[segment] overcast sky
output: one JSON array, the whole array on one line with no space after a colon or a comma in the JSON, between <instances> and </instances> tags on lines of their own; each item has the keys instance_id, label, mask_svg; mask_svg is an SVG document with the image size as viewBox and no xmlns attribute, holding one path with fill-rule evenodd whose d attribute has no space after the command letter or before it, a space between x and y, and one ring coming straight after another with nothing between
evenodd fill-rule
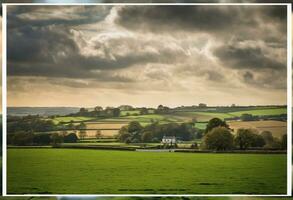
<instances>
[{"instance_id":1,"label":"overcast sky","mask_svg":"<svg viewBox=\"0 0 293 200\"><path fill-rule=\"evenodd\" d=\"M123 104L138 106L156 106L161 103L168 106L193 105L203 102L212 105L229 105L233 103L240 105L273 104L286 104L286 7L282 6L132 6L8 6L8 37L8 106L83 106L88 107L97 105L106 106L117 106Z\"/></svg>"}]
</instances>

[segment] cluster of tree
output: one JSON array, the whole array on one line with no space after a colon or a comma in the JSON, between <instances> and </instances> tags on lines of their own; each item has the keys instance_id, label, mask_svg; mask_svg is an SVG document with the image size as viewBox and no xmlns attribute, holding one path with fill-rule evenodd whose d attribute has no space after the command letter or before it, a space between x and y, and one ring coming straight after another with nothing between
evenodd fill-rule
<instances>
[{"instance_id":1,"label":"cluster of tree","mask_svg":"<svg viewBox=\"0 0 293 200\"><path fill-rule=\"evenodd\" d=\"M274 120L285 121L287 120L287 116L286 114L274 115L264 115L258 116L260 115L254 115L245 113L243 114L239 117L235 117L225 118L225 120L234 120L251 121L268 120Z\"/></svg>"},{"instance_id":2,"label":"cluster of tree","mask_svg":"<svg viewBox=\"0 0 293 200\"><path fill-rule=\"evenodd\" d=\"M150 142L160 142L164 136L176 136L176 137L186 141L194 139L196 136L196 129L194 128L192 123L184 123L180 124L176 123L160 124L157 122L155 122L151 124L144 127L142 127L140 123L136 121L131 121L128 125L124 126L120 129L118 137L121 142L129 143Z\"/></svg>"},{"instance_id":3,"label":"cluster of tree","mask_svg":"<svg viewBox=\"0 0 293 200\"><path fill-rule=\"evenodd\" d=\"M52 120L45 120L40 117L41 116L36 115L34 116L14 117L8 117L7 122L7 127L8 133L13 133L21 131L28 132L40 132L53 131L57 129L57 127L53 122Z\"/></svg>"},{"instance_id":4,"label":"cluster of tree","mask_svg":"<svg viewBox=\"0 0 293 200\"><path fill-rule=\"evenodd\" d=\"M287 134L283 135L281 139L274 137L271 132L267 131L260 133L256 130L250 129L238 129L236 135L234 136L226 123L220 119L216 118L210 120L206 129L205 134L203 141L204 146L206 149L217 150L222 150L222 151L234 149L238 149L245 150L251 148L277 149L287 149Z\"/></svg>"},{"instance_id":5,"label":"cluster of tree","mask_svg":"<svg viewBox=\"0 0 293 200\"><path fill-rule=\"evenodd\" d=\"M57 127L58 130L77 130L86 129L86 124L83 122L81 122L75 125L73 121L71 121L71 122L67 124L61 123L58 124Z\"/></svg>"},{"instance_id":6,"label":"cluster of tree","mask_svg":"<svg viewBox=\"0 0 293 200\"><path fill-rule=\"evenodd\" d=\"M79 130L86 129L86 126L84 122L74 125L73 121L67 124L61 123L57 124L56 126L51 119L45 119L37 115L34 116L14 117L8 117L7 122L7 129L9 134L13 133L22 132L50 132L54 131L71 130Z\"/></svg>"},{"instance_id":7,"label":"cluster of tree","mask_svg":"<svg viewBox=\"0 0 293 200\"><path fill-rule=\"evenodd\" d=\"M8 145L27 146L38 145L36 146L46 145L50 145L57 146L62 143L74 143L78 141L78 138L75 133L61 133L63 134L55 133L37 133L22 131L20 131L15 133L7 135L7 143Z\"/></svg>"},{"instance_id":8,"label":"cluster of tree","mask_svg":"<svg viewBox=\"0 0 293 200\"><path fill-rule=\"evenodd\" d=\"M161 105L159 105L155 111L155 113L160 114L167 114L171 112L172 111L169 107Z\"/></svg>"},{"instance_id":9,"label":"cluster of tree","mask_svg":"<svg viewBox=\"0 0 293 200\"><path fill-rule=\"evenodd\" d=\"M79 112L73 114L67 115L70 116L77 116L94 117L99 117L103 118L110 117L119 117L120 115L120 109L118 108L110 107L106 107L104 110L102 107L98 106L96 106L93 111L89 111L88 109L84 108L80 108Z\"/></svg>"}]
</instances>

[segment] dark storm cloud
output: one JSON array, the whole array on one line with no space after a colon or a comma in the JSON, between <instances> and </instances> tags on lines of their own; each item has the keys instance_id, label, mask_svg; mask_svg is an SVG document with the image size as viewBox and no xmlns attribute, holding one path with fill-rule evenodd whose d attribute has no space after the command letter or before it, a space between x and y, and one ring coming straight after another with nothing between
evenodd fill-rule
<instances>
[{"instance_id":1,"label":"dark storm cloud","mask_svg":"<svg viewBox=\"0 0 293 200\"><path fill-rule=\"evenodd\" d=\"M285 70L286 68L286 62L280 62L275 60L277 59L273 57L269 57L265 55L261 48L257 47L251 47L239 48L235 43L234 45L222 46L215 50L214 53L224 64L224 66L230 67L236 69L244 69L261 70L266 69Z\"/></svg>"},{"instance_id":2,"label":"dark storm cloud","mask_svg":"<svg viewBox=\"0 0 293 200\"><path fill-rule=\"evenodd\" d=\"M79 78L95 78L99 80L105 80L95 70L115 70L130 67L137 64L154 63L172 63L177 59L184 56L182 52L166 48L162 48L157 52L137 51L122 55L113 53L114 48L124 45L127 47L135 48L134 44L139 41L129 39L117 40L112 40L108 47L104 43L97 41L94 44L96 51L102 51L105 55L105 57L95 56L88 56L82 55L78 46L74 38L74 33L67 29L61 29L58 26L53 25L38 28L27 26L18 28L17 30L9 31L8 37L8 75L15 76L35 76L56 77ZM109 80L112 77L113 81L125 81L123 80L130 81L128 79L109 76Z\"/></svg>"},{"instance_id":3,"label":"dark storm cloud","mask_svg":"<svg viewBox=\"0 0 293 200\"><path fill-rule=\"evenodd\" d=\"M200 62L194 57L196 53L203 57L208 55L195 52L193 49L205 47L210 40L220 43L219 47L212 46L209 50L218 60L218 65L235 70L241 70L240 79L245 83L263 86L266 78L262 77L260 82L252 70L259 71L265 69L264 75L268 76L268 70L283 71L281 75L285 75L286 62L281 59L276 59L263 51L272 51L286 48L286 7L278 6L253 7L249 6L142 6L103 6L11 6L8 10L8 31L7 35L8 55L8 76L33 76L53 78L88 79L107 82L132 82L137 80L137 75L126 76L118 74L120 70L136 67L144 68L147 64L158 64L180 68L178 64L189 65ZM205 80L215 83L228 80L222 71L215 71L208 68L210 64L206 61L186 70L187 75L192 75L196 77L205 77ZM243 40L262 40L265 44L263 48L247 46L239 48L237 43ZM157 79L166 76L166 71L152 73L148 75ZM98 23L103 23L109 19L113 19L108 30ZM196 37L198 33L208 33L202 42ZM127 36L116 37L116 29L122 32ZM229 46L228 41L235 36L235 43ZM243 75L248 69L252 76L249 80L249 74ZM88 40L99 35L103 35L95 40ZM280 86L279 82L272 87ZM63 81L55 81L51 83L59 83ZM205 70L201 65L207 66ZM169 76L172 80L171 71Z\"/></svg>"},{"instance_id":4,"label":"dark storm cloud","mask_svg":"<svg viewBox=\"0 0 293 200\"><path fill-rule=\"evenodd\" d=\"M286 6L266 6L261 8L253 6L125 6L119 10L118 14L119 16L116 21L116 23L128 28L142 30L160 31L164 30L171 31L175 29L192 30L212 32L226 32L228 27L230 31L236 28L249 26L255 28L259 25L256 16L262 17L264 19L270 21L270 23L286 19Z\"/></svg>"},{"instance_id":5,"label":"dark storm cloud","mask_svg":"<svg viewBox=\"0 0 293 200\"><path fill-rule=\"evenodd\" d=\"M282 77L283 75L283 73L279 71L269 70L267 72L263 72L247 71L239 72L240 76L240 79L246 84L253 87L254 88L259 88L276 89L280 89L285 90L286 88L286 77L282 78L284 79L276 78L277 77Z\"/></svg>"},{"instance_id":6,"label":"dark storm cloud","mask_svg":"<svg viewBox=\"0 0 293 200\"><path fill-rule=\"evenodd\" d=\"M219 31L223 28L233 25L237 22L237 18L238 14L236 10L232 9L229 13L227 7L222 7L192 6L125 6L119 10L118 14L119 16L116 21L119 24L128 28L135 29L148 29L154 31L159 31L163 29L169 29L169 30L177 28L182 29L194 29L206 31L206 30Z\"/></svg>"}]
</instances>

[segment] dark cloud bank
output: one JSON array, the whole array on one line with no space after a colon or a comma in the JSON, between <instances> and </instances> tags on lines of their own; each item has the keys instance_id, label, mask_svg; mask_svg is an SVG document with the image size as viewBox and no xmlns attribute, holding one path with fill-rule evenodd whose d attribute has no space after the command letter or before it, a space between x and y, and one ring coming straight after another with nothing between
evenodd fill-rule
<instances>
[{"instance_id":1,"label":"dark cloud bank","mask_svg":"<svg viewBox=\"0 0 293 200\"><path fill-rule=\"evenodd\" d=\"M273 95L274 90L284 91L284 98L286 93L286 44L287 8L283 6L140 6L9 6L8 13L8 31L7 35L8 43L8 76L14 80L20 78L23 82L15 80L15 84L28 84L25 77L46 78L47 83L77 87L76 80L87 80L89 88L113 82L113 89L122 88L141 89L142 81L148 83L159 81L164 85L169 85L176 89L185 87L183 83L186 76L191 80L201 80L204 85L214 87L223 92L233 83L240 89L271 90ZM10 85L17 93L17 85ZM194 85L194 90L202 86Z\"/></svg>"}]
</instances>

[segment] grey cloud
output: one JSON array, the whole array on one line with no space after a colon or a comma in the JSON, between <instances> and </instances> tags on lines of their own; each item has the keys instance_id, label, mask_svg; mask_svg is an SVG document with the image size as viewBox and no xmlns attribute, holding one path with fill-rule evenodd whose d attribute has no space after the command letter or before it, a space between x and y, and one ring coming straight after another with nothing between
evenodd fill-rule
<instances>
[{"instance_id":1,"label":"grey cloud","mask_svg":"<svg viewBox=\"0 0 293 200\"><path fill-rule=\"evenodd\" d=\"M20 6L11 8L8 14L8 76L19 77L47 77L51 84L61 84L71 87L83 87L90 86L85 83L71 80L76 79L84 79L92 83L93 81L100 82L128 83L139 82L135 74L127 75L119 74L121 70L129 70L133 67L143 69L146 65L165 64L161 66L174 66L178 71L186 70L172 75L177 76L183 73L188 76L203 77L205 81L216 83L223 83L227 81L226 73L227 69L239 70L240 78L245 84L263 87L269 87L270 74L280 70L279 76L284 76L286 67L284 61L268 55L265 51L274 50L278 51L285 48L286 38L285 29L286 21L285 16L282 12L286 12L285 8L271 6L263 8L239 6L228 7L224 6L131 6L117 7L118 15L112 25L131 34L115 38L88 40L104 31L103 27L95 30L97 24L104 21L109 14L111 6L98 10L99 6L81 7L60 6L58 11L67 10L64 16L53 16L51 20L49 12L56 12L56 7ZM200 64L200 57L206 57L206 54L196 55L194 49L198 50L206 47L209 41L222 44L218 49L210 48L211 53L218 58L220 62L216 64L219 68L223 66L226 70L214 70L209 60ZM164 79L175 79L163 71L159 73L155 72L144 75L147 81ZM260 40L265 43L264 47L254 46L239 47L237 42L245 39L253 41ZM94 35L87 38L80 35L75 35L74 31L86 31L81 26L90 24L91 29L96 31ZM270 84L276 88L282 88L283 82L274 81ZM228 44L229 39L235 35L238 37L234 43ZM204 35L204 43L196 33L213 33ZM86 54L86 47L90 47L91 53ZM174 41L176 48L168 45ZM183 65L192 66L182 70ZM117 33L111 29L108 34ZM66 82L56 79L66 78ZM148 37L141 37L143 32ZM176 34L179 30L181 34Z\"/></svg>"},{"instance_id":2,"label":"grey cloud","mask_svg":"<svg viewBox=\"0 0 293 200\"><path fill-rule=\"evenodd\" d=\"M29 27L42 27L50 25L55 25L70 26L95 23L103 20L108 15L110 10L112 6L47 6L29 6L23 5L25 6L9 6L7 14L8 23L7 24L9 29L31 26ZM61 18L59 13L55 12L61 12ZM47 18L44 17L47 16Z\"/></svg>"},{"instance_id":3,"label":"grey cloud","mask_svg":"<svg viewBox=\"0 0 293 200\"><path fill-rule=\"evenodd\" d=\"M226 32L228 28L230 31L243 26L250 26L250 28L256 28L259 24L257 16L271 23L286 20L286 6L267 6L259 8L254 6L196 6L126 6L119 9L118 16L116 23L131 29L140 30L144 30L145 29L159 32L163 30L171 31L175 30L193 30L211 32Z\"/></svg>"},{"instance_id":4,"label":"grey cloud","mask_svg":"<svg viewBox=\"0 0 293 200\"><path fill-rule=\"evenodd\" d=\"M67 29L59 29L53 25L53 26L38 28L27 27L9 32L8 37L8 75L15 76L33 76L56 77L79 78L94 78L100 81L102 78L97 71L113 70L126 68L135 65L150 63L174 63L179 59L186 56L184 52L180 51L153 45L149 41L143 42L132 38L112 39L107 42L93 41L94 51L103 51L104 57L93 55L83 55L76 42L71 31ZM115 49L121 46L132 50L126 54L122 55L120 51ZM155 52L143 50L147 46L154 46ZM125 79L118 79L114 77L113 81L119 80L123 81ZM84 38L76 38L81 41Z\"/></svg>"},{"instance_id":5,"label":"grey cloud","mask_svg":"<svg viewBox=\"0 0 293 200\"><path fill-rule=\"evenodd\" d=\"M272 56L272 58L265 55L261 48L257 47L252 47L240 48L235 44L232 45L222 46L218 48L214 51L214 53L224 64L226 66L236 69L248 69L261 70L266 68L278 70L282 70L286 69L286 62L281 62L277 61Z\"/></svg>"},{"instance_id":6,"label":"grey cloud","mask_svg":"<svg viewBox=\"0 0 293 200\"><path fill-rule=\"evenodd\" d=\"M286 58L286 44L278 43L279 44L271 43L265 43L259 44L256 42L252 43L251 41L237 41L237 40L228 44L224 44L214 50L213 53L219 60L219 61L223 67L232 70L237 71L240 76L239 80L246 84L255 88L280 89L286 89L286 67L287 63Z\"/></svg>"},{"instance_id":7,"label":"grey cloud","mask_svg":"<svg viewBox=\"0 0 293 200\"><path fill-rule=\"evenodd\" d=\"M270 71L263 72L247 71L239 72L240 78L243 82L244 83L254 88L258 88L275 89L280 89L285 90L287 85L286 84L286 76L284 76L284 73L279 71L275 71L269 70ZM277 77L285 77L283 78L275 78Z\"/></svg>"},{"instance_id":8,"label":"grey cloud","mask_svg":"<svg viewBox=\"0 0 293 200\"><path fill-rule=\"evenodd\" d=\"M187 30L194 29L206 31L206 30L221 31L221 29L232 25L236 23L235 16L238 16L237 10L234 9L228 12L228 7L221 7L195 6L125 6L120 9L118 13L119 16L116 20L117 23L128 28L137 29L148 29L154 31L160 31L165 29L170 30L178 29L182 29Z\"/></svg>"}]
</instances>

